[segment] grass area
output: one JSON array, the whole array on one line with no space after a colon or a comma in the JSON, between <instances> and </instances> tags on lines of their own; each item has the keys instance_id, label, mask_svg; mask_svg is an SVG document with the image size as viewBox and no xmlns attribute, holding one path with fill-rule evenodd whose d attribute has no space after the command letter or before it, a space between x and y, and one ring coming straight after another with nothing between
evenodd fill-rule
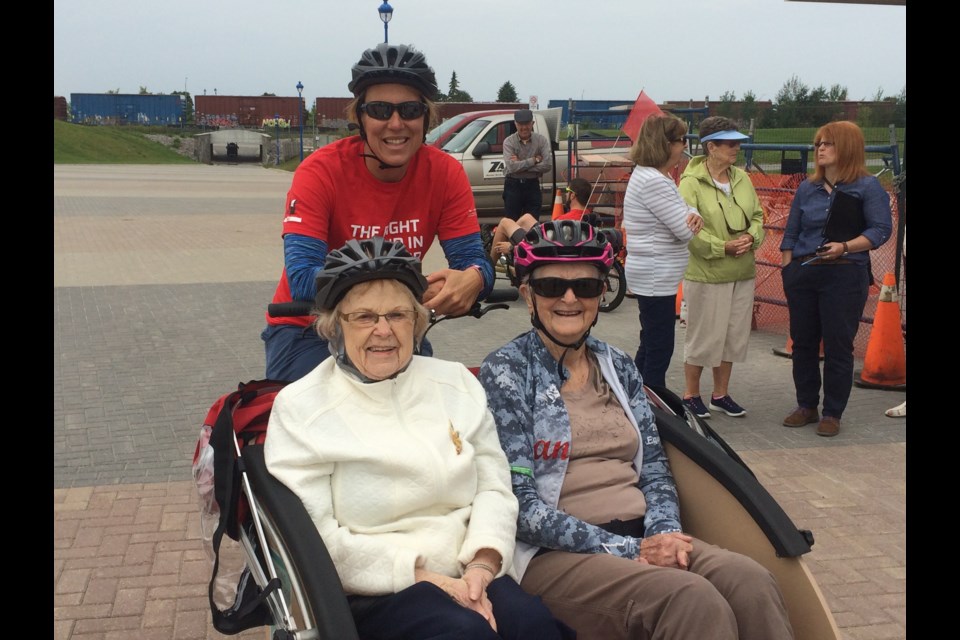
<instances>
[{"instance_id":1,"label":"grass area","mask_svg":"<svg viewBox=\"0 0 960 640\"><path fill-rule=\"evenodd\" d=\"M146 133L160 133L164 135L171 135L166 128L97 126L77 125L54 119L54 164L195 164L196 161L182 155L165 145L146 138Z\"/></svg>"},{"instance_id":2,"label":"grass area","mask_svg":"<svg viewBox=\"0 0 960 640\"><path fill-rule=\"evenodd\" d=\"M758 144L811 145L817 130L814 126L809 128L773 129L757 129L754 134L754 142ZM863 131L867 146L889 146L891 142L889 129L885 127L865 127ZM779 164L781 159L781 150L767 151L755 150L753 154L753 162L759 164ZM868 152L866 158L869 166L874 172L879 171L881 167L882 158L890 153ZM901 163L905 160L904 154L905 146L905 128L896 128L895 138ZM785 157L790 158L800 158L799 151L787 151ZM813 154L812 149L808 155L808 161L813 161Z\"/></svg>"},{"instance_id":3,"label":"grass area","mask_svg":"<svg viewBox=\"0 0 960 640\"><path fill-rule=\"evenodd\" d=\"M77 125L54 119L54 164L191 164L197 161L174 151L181 139L190 138L193 134L164 127L119 126L93 126ZM817 128L799 128L795 129L758 129L753 139L760 144L810 144ZM890 132L886 127L864 128L867 145L889 145ZM753 164L779 165L782 151L753 151ZM299 166L299 157L295 156L275 168L291 172ZM869 153L867 158L874 172L881 170L878 162L883 154ZM150 133L172 137L172 147L149 139ZM906 129L900 128L896 132L902 163ZM595 129L592 133L610 136L620 135L619 129ZM798 152L785 152L788 158L798 158ZM565 127L560 135L566 137ZM812 161L812 153L807 158Z\"/></svg>"},{"instance_id":4,"label":"grass area","mask_svg":"<svg viewBox=\"0 0 960 640\"><path fill-rule=\"evenodd\" d=\"M818 128L814 127L807 128L759 129L754 131L753 141L758 144L796 144L811 145ZM890 145L890 133L888 127L867 127L862 129L867 145ZM609 137L615 137L623 134L619 128L608 129L580 128L581 134L587 133ZM905 128L896 128L896 138L902 154L905 137ZM560 139L566 139L568 134L567 128L563 128L560 132Z\"/></svg>"},{"instance_id":5,"label":"grass area","mask_svg":"<svg viewBox=\"0 0 960 640\"><path fill-rule=\"evenodd\" d=\"M275 168L292 172L296 170L300 163L299 153L298 155L282 163Z\"/></svg>"},{"instance_id":6,"label":"grass area","mask_svg":"<svg viewBox=\"0 0 960 640\"><path fill-rule=\"evenodd\" d=\"M188 132L181 135L177 130L164 127L121 126L94 126L78 125L54 119L54 164L197 164L196 160L179 153L175 150L183 139L191 138L192 134ZM298 155L274 168L292 172L298 167L300 160ZM170 145L152 140L147 135L160 135L172 138Z\"/></svg>"},{"instance_id":7,"label":"grass area","mask_svg":"<svg viewBox=\"0 0 960 640\"><path fill-rule=\"evenodd\" d=\"M796 145L811 145L818 127L806 128L762 129L755 130L753 140L757 144ZM772 173L779 173L779 168L770 171L770 167L779 167L782 158L800 159L800 151L762 150L752 150L752 165L763 165ZM866 127L862 129L868 146L890 146L890 131L888 127ZM882 170L884 156L890 157L888 153L868 152L866 158L870 171L876 174ZM904 154L905 146L905 128L897 128L895 134L902 167L905 160ZM581 135L585 132L610 137L622 135L620 129L588 129L581 126ZM892 170L884 172L880 177L881 182L887 185L893 180ZM746 158L742 150L738 160L738 166L743 166ZM814 156L811 148L807 156L808 163L813 162ZM562 128L560 138L566 138L568 131Z\"/></svg>"}]
</instances>

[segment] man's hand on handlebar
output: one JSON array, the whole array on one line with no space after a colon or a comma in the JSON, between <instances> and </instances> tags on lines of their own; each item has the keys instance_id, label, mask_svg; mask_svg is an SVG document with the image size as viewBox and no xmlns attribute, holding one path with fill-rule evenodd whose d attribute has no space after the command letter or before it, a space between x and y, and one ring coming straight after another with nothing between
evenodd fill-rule
<instances>
[{"instance_id":1,"label":"man's hand on handlebar","mask_svg":"<svg viewBox=\"0 0 960 640\"><path fill-rule=\"evenodd\" d=\"M469 312L483 287L483 277L477 269L470 269L462 271L447 268L433 272L427 276L428 287L423 297L423 304L437 315L461 316Z\"/></svg>"}]
</instances>

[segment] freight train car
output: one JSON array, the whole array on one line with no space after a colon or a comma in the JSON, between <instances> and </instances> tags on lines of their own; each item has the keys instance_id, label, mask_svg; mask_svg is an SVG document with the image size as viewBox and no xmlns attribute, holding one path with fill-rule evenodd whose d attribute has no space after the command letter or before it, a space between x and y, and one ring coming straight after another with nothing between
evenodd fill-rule
<instances>
[{"instance_id":1,"label":"freight train car","mask_svg":"<svg viewBox=\"0 0 960 640\"><path fill-rule=\"evenodd\" d=\"M499 110L513 110L529 108L530 104L519 102L515 103L507 102L442 102L437 104L441 122L460 114L476 111Z\"/></svg>"},{"instance_id":2,"label":"freight train car","mask_svg":"<svg viewBox=\"0 0 960 640\"><path fill-rule=\"evenodd\" d=\"M65 97L61 96L54 96L54 119L59 120L68 120L68 106Z\"/></svg>"},{"instance_id":3,"label":"freight train car","mask_svg":"<svg viewBox=\"0 0 960 640\"><path fill-rule=\"evenodd\" d=\"M181 95L129 94L83 94L71 93L70 100L72 122L76 124L111 125L121 125L178 126L183 124L184 106Z\"/></svg>"},{"instance_id":4,"label":"freight train car","mask_svg":"<svg viewBox=\"0 0 960 640\"><path fill-rule=\"evenodd\" d=\"M575 100L575 111L606 111L618 108L629 109L633 106L636 99L628 100ZM594 127L603 128L619 128L624 122L622 109L619 114L615 111L609 118L602 115L591 115L590 120ZM560 123L561 127L565 127L570 121L568 112L569 100L549 100L548 108L561 107L562 111Z\"/></svg>"},{"instance_id":5,"label":"freight train car","mask_svg":"<svg viewBox=\"0 0 960 640\"><path fill-rule=\"evenodd\" d=\"M300 127L300 113L306 118L307 112L300 97L199 95L194 97L196 125L203 127L219 128L264 128L264 121L272 121L279 116L282 127Z\"/></svg>"},{"instance_id":6,"label":"freight train car","mask_svg":"<svg viewBox=\"0 0 960 640\"><path fill-rule=\"evenodd\" d=\"M350 97L319 97L315 99L316 117L316 122L319 127L329 129L339 129L346 128L348 123L346 112L346 108L353 99Z\"/></svg>"}]
</instances>

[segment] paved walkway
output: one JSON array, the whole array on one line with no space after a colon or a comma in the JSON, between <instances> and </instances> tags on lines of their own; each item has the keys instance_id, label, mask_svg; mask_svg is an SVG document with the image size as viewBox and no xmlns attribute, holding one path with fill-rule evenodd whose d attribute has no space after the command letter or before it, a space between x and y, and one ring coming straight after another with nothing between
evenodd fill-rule
<instances>
[{"instance_id":1,"label":"paved walkway","mask_svg":"<svg viewBox=\"0 0 960 640\"><path fill-rule=\"evenodd\" d=\"M202 419L213 400L242 381L263 377L263 350L259 337L264 311L282 267L280 218L290 173L250 166L54 166L54 636L57 640L184 639L225 638L211 629L206 591L210 568L200 546L198 506L189 468ZM784 335L753 332L749 362L735 367L731 392L749 411L747 418L713 417L710 424L734 447L799 527L812 530L817 541L806 558L847 640L898 640L906 638L906 419L885 418L882 411L903 401L904 393L854 387L840 437L821 439L810 429L781 428L780 419L794 405L789 361L771 352L784 346ZM439 355L472 364L529 326L524 308L517 302L486 317L438 324L429 334ZM618 310L601 316L595 334L632 353L638 329L635 308L629 299ZM682 332L667 384L682 391ZM429 268L443 261L435 250L424 260ZM236 637L265 637L260 629ZM702 386L710 391L709 371Z\"/></svg>"}]
</instances>

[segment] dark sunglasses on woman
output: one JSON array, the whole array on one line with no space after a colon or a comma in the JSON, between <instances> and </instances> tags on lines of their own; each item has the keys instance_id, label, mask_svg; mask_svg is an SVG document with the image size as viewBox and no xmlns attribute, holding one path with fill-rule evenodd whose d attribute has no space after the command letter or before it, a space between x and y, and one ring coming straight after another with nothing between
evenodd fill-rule
<instances>
[{"instance_id":1,"label":"dark sunglasses on woman","mask_svg":"<svg viewBox=\"0 0 960 640\"><path fill-rule=\"evenodd\" d=\"M415 120L425 115L427 111L427 105L418 101L408 101L396 104L383 101L376 101L372 102L367 102L360 105L360 110L371 118L382 121L386 121L390 119L395 111L399 114L400 118L404 120Z\"/></svg>"},{"instance_id":2,"label":"dark sunglasses on woman","mask_svg":"<svg viewBox=\"0 0 960 640\"><path fill-rule=\"evenodd\" d=\"M551 277L531 279L528 283L535 294L543 297L556 298L564 296L567 290L572 290L576 298L595 298L601 295L604 284L603 280L592 278L567 279Z\"/></svg>"}]
</instances>

